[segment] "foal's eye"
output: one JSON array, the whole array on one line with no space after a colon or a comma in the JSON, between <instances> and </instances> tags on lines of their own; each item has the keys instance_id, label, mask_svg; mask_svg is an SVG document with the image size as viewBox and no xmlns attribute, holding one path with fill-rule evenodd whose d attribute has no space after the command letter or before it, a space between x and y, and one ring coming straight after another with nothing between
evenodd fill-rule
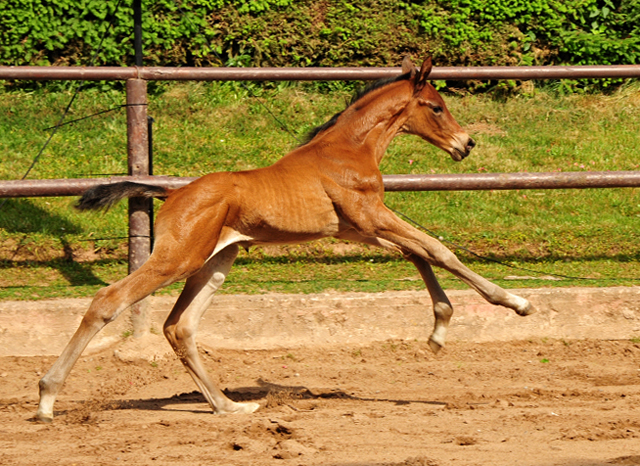
<instances>
[{"instance_id":1,"label":"foal's eye","mask_svg":"<svg viewBox=\"0 0 640 466\"><path fill-rule=\"evenodd\" d=\"M433 107L432 108L433 112L438 115L439 113L440 115L443 111L443 108L440 106L435 106Z\"/></svg>"}]
</instances>

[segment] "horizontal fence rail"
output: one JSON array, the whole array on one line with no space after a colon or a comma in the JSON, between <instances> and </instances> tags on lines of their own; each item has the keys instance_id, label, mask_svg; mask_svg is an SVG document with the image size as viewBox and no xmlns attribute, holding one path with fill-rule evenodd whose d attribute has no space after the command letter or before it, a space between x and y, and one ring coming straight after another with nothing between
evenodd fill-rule
<instances>
[{"instance_id":1,"label":"horizontal fence rail","mask_svg":"<svg viewBox=\"0 0 640 466\"><path fill-rule=\"evenodd\" d=\"M0 66L0 79L9 80L113 80L143 79L148 80L177 80L228 81L232 80L261 81L362 80L373 80L398 76L401 72L401 68L393 67L382 67L360 68L351 67L331 68L312 67L304 68L240 68L234 67L202 68L186 67L182 68L166 67L78 67ZM630 78L640 78L640 65L600 65L598 66L532 66L510 67L503 66L489 67L434 67L428 78L434 80L439 80L546 79Z\"/></svg>"},{"instance_id":2,"label":"horizontal fence rail","mask_svg":"<svg viewBox=\"0 0 640 466\"><path fill-rule=\"evenodd\" d=\"M496 173L460 174L427 174L405 175L389 175L383 176L385 191L446 191L469 190L492 190L565 189L610 188L619 188L640 187L640 171L609 171L605 172L572 172Z\"/></svg>"},{"instance_id":3,"label":"horizontal fence rail","mask_svg":"<svg viewBox=\"0 0 640 466\"><path fill-rule=\"evenodd\" d=\"M609 172L575 172L455 174L384 175L383 180L386 191L452 191L471 190L558 189L618 188L640 187L640 171L613 171ZM145 183L172 189L184 186L197 178L193 177L143 176L120 176L95 179L72 179L22 180L0 181L0 197L41 197L76 196L81 194L86 190L97 185L125 181Z\"/></svg>"}]
</instances>

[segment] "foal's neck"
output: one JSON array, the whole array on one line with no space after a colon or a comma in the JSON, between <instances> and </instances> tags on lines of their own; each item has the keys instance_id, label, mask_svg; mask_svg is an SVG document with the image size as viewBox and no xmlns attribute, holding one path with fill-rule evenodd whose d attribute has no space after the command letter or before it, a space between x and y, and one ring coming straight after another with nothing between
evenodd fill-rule
<instances>
[{"instance_id":1,"label":"foal's neck","mask_svg":"<svg viewBox=\"0 0 640 466\"><path fill-rule=\"evenodd\" d=\"M398 81L371 92L360 99L347 108L337 123L335 128L343 137L345 142L356 149L361 154L365 153L374 157L375 163L379 165L390 143L398 133L404 124L403 112L412 97L411 86L408 81Z\"/></svg>"}]
</instances>

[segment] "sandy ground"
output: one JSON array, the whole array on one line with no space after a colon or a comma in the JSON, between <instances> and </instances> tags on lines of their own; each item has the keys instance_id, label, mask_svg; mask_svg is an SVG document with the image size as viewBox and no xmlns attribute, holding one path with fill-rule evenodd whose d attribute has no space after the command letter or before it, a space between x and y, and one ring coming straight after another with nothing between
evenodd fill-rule
<instances>
[{"instance_id":1,"label":"sandy ground","mask_svg":"<svg viewBox=\"0 0 640 466\"><path fill-rule=\"evenodd\" d=\"M37 381L55 360L51 357L0 357L0 465L112 465L121 463L147 465L181 464L190 465L518 465L640 465L640 344L629 341L560 340L477 343L452 342L435 357L424 342L390 341L363 346L257 351L212 350L201 348L205 364L234 400L257 400L263 407L252 415L213 415L182 366L172 357L150 362L123 362L114 355L114 348L83 357L73 371L57 403L54 424L46 425L33 421L37 398Z\"/></svg>"}]
</instances>

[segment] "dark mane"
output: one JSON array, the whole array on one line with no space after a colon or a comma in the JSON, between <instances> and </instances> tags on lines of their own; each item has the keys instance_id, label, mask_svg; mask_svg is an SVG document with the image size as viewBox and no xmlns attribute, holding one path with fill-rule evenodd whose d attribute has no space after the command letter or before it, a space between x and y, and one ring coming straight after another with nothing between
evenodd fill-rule
<instances>
[{"instance_id":1,"label":"dark mane","mask_svg":"<svg viewBox=\"0 0 640 466\"><path fill-rule=\"evenodd\" d=\"M406 73L399 76L391 78L386 78L370 83L364 87L356 91L350 100L347 108L368 94L391 83L403 80L408 80L410 77L410 73ZM305 136L300 146L302 146L310 142L320 133L333 126L339 117L344 111L344 110L333 115L331 119L323 124L316 127L309 131Z\"/></svg>"}]
</instances>

